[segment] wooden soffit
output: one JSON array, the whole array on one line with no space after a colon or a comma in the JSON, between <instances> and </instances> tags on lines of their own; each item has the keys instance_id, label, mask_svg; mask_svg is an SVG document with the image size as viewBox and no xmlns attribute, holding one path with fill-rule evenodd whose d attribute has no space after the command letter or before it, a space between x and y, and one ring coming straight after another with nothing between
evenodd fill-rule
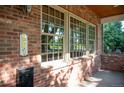
<instances>
[{"instance_id":1,"label":"wooden soffit","mask_svg":"<svg viewBox=\"0 0 124 93\"><path fill-rule=\"evenodd\" d=\"M86 5L89 9L96 13L100 18L103 18L107 17L114 16L122 14L124 14L124 5Z\"/></svg>"}]
</instances>

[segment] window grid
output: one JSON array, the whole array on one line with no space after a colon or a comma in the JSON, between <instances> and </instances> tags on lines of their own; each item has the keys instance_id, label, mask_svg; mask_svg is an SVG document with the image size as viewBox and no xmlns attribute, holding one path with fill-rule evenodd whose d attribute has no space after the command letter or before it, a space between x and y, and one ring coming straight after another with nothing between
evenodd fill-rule
<instances>
[{"instance_id":1,"label":"window grid","mask_svg":"<svg viewBox=\"0 0 124 93\"><path fill-rule=\"evenodd\" d=\"M95 27L94 27L90 25L89 26L89 52L92 53L95 51Z\"/></svg>"},{"instance_id":2,"label":"window grid","mask_svg":"<svg viewBox=\"0 0 124 93\"><path fill-rule=\"evenodd\" d=\"M84 52L85 54L86 48L86 24L81 21L78 20L72 17L70 17L70 27L71 31L70 40L71 44L70 42L70 56L71 58L78 57L82 56L83 54Z\"/></svg>"},{"instance_id":3,"label":"window grid","mask_svg":"<svg viewBox=\"0 0 124 93\"><path fill-rule=\"evenodd\" d=\"M64 13L62 13L57 10L55 10L55 9L48 6L44 6L46 5L42 6L42 23L41 38L41 48L42 62L44 62L56 60L63 59L63 46L64 30Z\"/></svg>"}]
</instances>

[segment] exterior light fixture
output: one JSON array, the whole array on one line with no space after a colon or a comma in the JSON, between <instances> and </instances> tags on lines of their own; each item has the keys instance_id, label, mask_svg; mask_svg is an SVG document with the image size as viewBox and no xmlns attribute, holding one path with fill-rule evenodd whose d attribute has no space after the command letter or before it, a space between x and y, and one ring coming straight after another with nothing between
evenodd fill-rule
<instances>
[{"instance_id":1,"label":"exterior light fixture","mask_svg":"<svg viewBox=\"0 0 124 93\"><path fill-rule=\"evenodd\" d=\"M118 7L120 5L115 5L112 7Z\"/></svg>"},{"instance_id":2,"label":"exterior light fixture","mask_svg":"<svg viewBox=\"0 0 124 93\"><path fill-rule=\"evenodd\" d=\"M32 7L32 5L23 5L23 9L24 13L28 13L27 14L31 13Z\"/></svg>"}]
</instances>

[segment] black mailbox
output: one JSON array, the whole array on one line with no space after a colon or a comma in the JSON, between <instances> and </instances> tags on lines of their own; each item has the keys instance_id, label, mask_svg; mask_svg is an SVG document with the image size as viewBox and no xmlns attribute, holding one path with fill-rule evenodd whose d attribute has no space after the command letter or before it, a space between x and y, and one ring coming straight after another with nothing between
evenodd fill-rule
<instances>
[{"instance_id":1,"label":"black mailbox","mask_svg":"<svg viewBox=\"0 0 124 93\"><path fill-rule=\"evenodd\" d=\"M16 86L19 87L33 87L33 80L34 68L32 67L28 68L23 68L17 69L16 83Z\"/></svg>"}]
</instances>

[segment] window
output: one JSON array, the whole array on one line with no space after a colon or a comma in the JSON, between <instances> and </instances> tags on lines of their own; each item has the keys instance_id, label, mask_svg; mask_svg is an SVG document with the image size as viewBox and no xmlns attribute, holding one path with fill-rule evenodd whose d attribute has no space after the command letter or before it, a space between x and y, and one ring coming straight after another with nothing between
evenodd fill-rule
<instances>
[{"instance_id":1,"label":"window","mask_svg":"<svg viewBox=\"0 0 124 93\"><path fill-rule=\"evenodd\" d=\"M89 49L89 52L92 53L95 51L95 27L90 25L89 26L88 30L89 28L89 47L88 45Z\"/></svg>"},{"instance_id":2,"label":"window","mask_svg":"<svg viewBox=\"0 0 124 93\"><path fill-rule=\"evenodd\" d=\"M41 52L42 62L46 62L50 61L59 60L65 58L65 60L71 57L71 58L75 58L80 57L84 55L85 55L87 50L90 52L88 53L93 53L95 50L95 30L96 30L94 25L73 14L68 12L69 11L63 10L64 9L58 7L50 6L43 5L42 8L42 21L41 38ZM70 53L70 57L68 57L68 52Z\"/></svg>"},{"instance_id":3,"label":"window","mask_svg":"<svg viewBox=\"0 0 124 93\"><path fill-rule=\"evenodd\" d=\"M42 62L44 62L56 60L63 59L63 46L64 30L64 13L61 12L55 9L48 6L42 6L42 23L41 38L41 50Z\"/></svg>"},{"instance_id":4,"label":"window","mask_svg":"<svg viewBox=\"0 0 124 93\"><path fill-rule=\"evenodd\" d=\"M70 36L70 56L71 58L78 57L82 56L84 52L85 54L86 50L86 24L81 21L78 20L72 17L70 17L70 33L71 31Z\"/></svg>"}]
</instances>

